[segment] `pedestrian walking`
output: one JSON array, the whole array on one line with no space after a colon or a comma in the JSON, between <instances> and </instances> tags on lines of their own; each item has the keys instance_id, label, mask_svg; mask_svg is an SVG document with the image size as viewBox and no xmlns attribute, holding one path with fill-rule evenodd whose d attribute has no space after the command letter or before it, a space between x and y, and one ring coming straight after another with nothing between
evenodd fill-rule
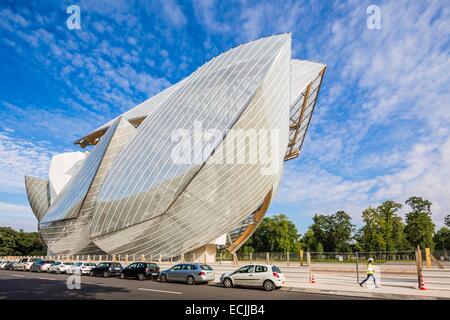
<instances>
[{"instance_id":1,"label":"pedestrian walking","mask_svg":"<svg viewBox=\"0 0 450 320\"><path fill-rule=\"evenodd\" d=\"M361 282L358 284L362 287L364 283L368 281L371 277L373 280L374 284L376 288L380 288L379 287L376 282L374 264L374 260L373 258L369 258L368 260L367 269L367 277Z\"/></svg>"}]
</instances>

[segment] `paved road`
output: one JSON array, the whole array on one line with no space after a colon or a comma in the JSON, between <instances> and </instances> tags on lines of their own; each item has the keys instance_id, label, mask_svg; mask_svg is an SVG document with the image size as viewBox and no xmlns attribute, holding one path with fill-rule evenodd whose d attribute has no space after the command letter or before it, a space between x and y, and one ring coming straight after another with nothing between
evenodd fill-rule
<instances>
[{"instance_id":1,"label":"paved road","mask_svg":"<svg viewBox=\"0 0 450 320\"><path fill-rule=\"evenodd\" d=\"M183 299L206 300L212 299L255 300L299 300L322 299L351 299L351 298L293 292L285 290L277 290L273 292L267 292L257 289L234 288L227 289L217 285L202 285L188 286L184 284L172 283L162 283L155 281L122 280L117 278L106 278L85 276L81 277L81 289L68 290L67 285L68 276L55 274L8 271L1 270L0 275L0 299L117 299L121 300L128 299Z\"/></svg>"}]
</instances>

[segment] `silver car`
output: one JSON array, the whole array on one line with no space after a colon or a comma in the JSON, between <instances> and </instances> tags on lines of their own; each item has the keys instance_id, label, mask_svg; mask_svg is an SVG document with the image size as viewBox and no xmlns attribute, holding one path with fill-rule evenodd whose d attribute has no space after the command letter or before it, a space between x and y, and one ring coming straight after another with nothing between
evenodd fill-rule
<instances>
[{"instance_id":1,"label":"silver car","mask_svg":"<svg viewBox=\"0 0 450 320\"><path fill-rule=\"evenodd\" d=\"M160 282L166 282L171 281L184 282L190 285L198 283L207 283L215 279L214 271L209 265L196 263L186 263L182 264L178 264L167 270L163 270L160 274Z\"/></svg>"}]
</instances>

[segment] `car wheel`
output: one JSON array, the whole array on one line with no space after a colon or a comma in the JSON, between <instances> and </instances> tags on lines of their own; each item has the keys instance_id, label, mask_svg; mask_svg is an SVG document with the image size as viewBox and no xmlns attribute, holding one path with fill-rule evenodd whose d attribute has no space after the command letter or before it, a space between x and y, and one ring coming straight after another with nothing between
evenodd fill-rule
<instances>
[{"instance_id":1,"label":"car wheel","mask_svg":"<svg viewBox=\"0 0 450 320\"><path fill-rule=\"evenodd\" d=\"M187 281L186 281L188 285L193 285L195 284L195 280L193 276L188 276L187 279Z\"/></svg>"},{"instance_id":2,"label":"car wheel","mask_svg":"<svg viewBox=\"0 0 450 320\"><path fill-rule=\"evenodd\" d=\"M103 274L103 278L104 276L105 278L109 277L109 274L106 270Z\"/></svg>"},{"instance_id":3,"label":"car wheel","mask_svg":"<svg viewBox=\"0 0 450 320\"><path fill-rule=\"evenodd\" d=\"M276 287L274 283L270 280L266 280L263 285L264 289L267 291L273 291Z\"/></svg>"},{"instance_id":4,"label":"car wheel","mask_svg":"<svg viewBox=\"0 0 450 320\"><path fill-rule=\"evenodd\" d=\"M233 285L232 280L229 278L225 278L223 282L224 287L229 288L231 288Z\"/></svg>"},{"instance_id":5,"label":"car wheel","mask_svg":"<svg viewBox=\"0 0 450 320\"><path fill-rule=\"evenodd\" d=\"M160 276L160 281L166 283L168 280L166 275L164 274Z\"/></svg>"},{"instance_id":6,"label":"car wheel","mask_svg":"<svg viewBox=\"0 0 450 320\"><path fill-rule=\"evenodd\" d=\"M125 279L125 277L124 273L121 273L120 275L120 279Z\"/></svg>"},{"instance_id":7,"label":"car wheel","mask_svg":"<svg viewBox=\"0 0 450 320\"><path fill-rule=\"evenodd\" d=\"M92 271L90 271L89 274L89 276L93 277L94 276L94 272Z\"/></svg>"},{"instance_id":8,"label":"car wheel","mask_svg":"<svg viewBox=\"0 0 450 320\"><path fill-rule=\"evenodd\" d=\"M139 275L138 273L138 278L141 282L142 281L146 279L145 275L140 273Z\"/></svg>"}]
</instances>

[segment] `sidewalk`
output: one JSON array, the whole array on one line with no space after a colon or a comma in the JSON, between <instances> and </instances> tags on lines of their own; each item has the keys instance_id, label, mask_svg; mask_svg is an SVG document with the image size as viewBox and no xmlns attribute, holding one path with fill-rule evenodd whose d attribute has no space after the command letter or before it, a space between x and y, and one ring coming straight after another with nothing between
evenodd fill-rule
<instances>
[{"instance_id":1,"label":"sidewalk","mask_svg":"<svg viewBox=\"0 0 450 320\"><path fill-rule=\"evenodd\" d=\"M379 299L398 299L405 300L418 299L422 300L427 299L450 299L450 270L424 270L425 286L428 290L422 291L417 288L417 277L414 271L415 266L391 265L381 267L382 271L381 288L361 287L357 283L354 266L347 266L327 264L314 265L314 272L317 283L313 284L309 282L308 268L297 266L283 267L283 271L287 279L287 286L281 290L318 294L326 294L366 298ZM237 269L229 265L221 264L223 265L214 264L213 268L216 272L216 277L215 281L217 284L221 273Z\"/></svg>"},{"instance_id":2,"label":"sidewalk","mask_svg":"<svg viewBox=\"0 0 450 320\"><path fill-rule=\"evenodd\" d=\"M288 291L318 294L325 294L346 296L366 298L384 299L407 300L427 300L446 299L450 299L450 291L442 290L429 290L423 291L411 288L399 288L387 287L375 288L359 287L356 283L354 287L338 285L316 284L306 283L299 286L289 286L283 289Z\"/></svg>"}]
</instances>

